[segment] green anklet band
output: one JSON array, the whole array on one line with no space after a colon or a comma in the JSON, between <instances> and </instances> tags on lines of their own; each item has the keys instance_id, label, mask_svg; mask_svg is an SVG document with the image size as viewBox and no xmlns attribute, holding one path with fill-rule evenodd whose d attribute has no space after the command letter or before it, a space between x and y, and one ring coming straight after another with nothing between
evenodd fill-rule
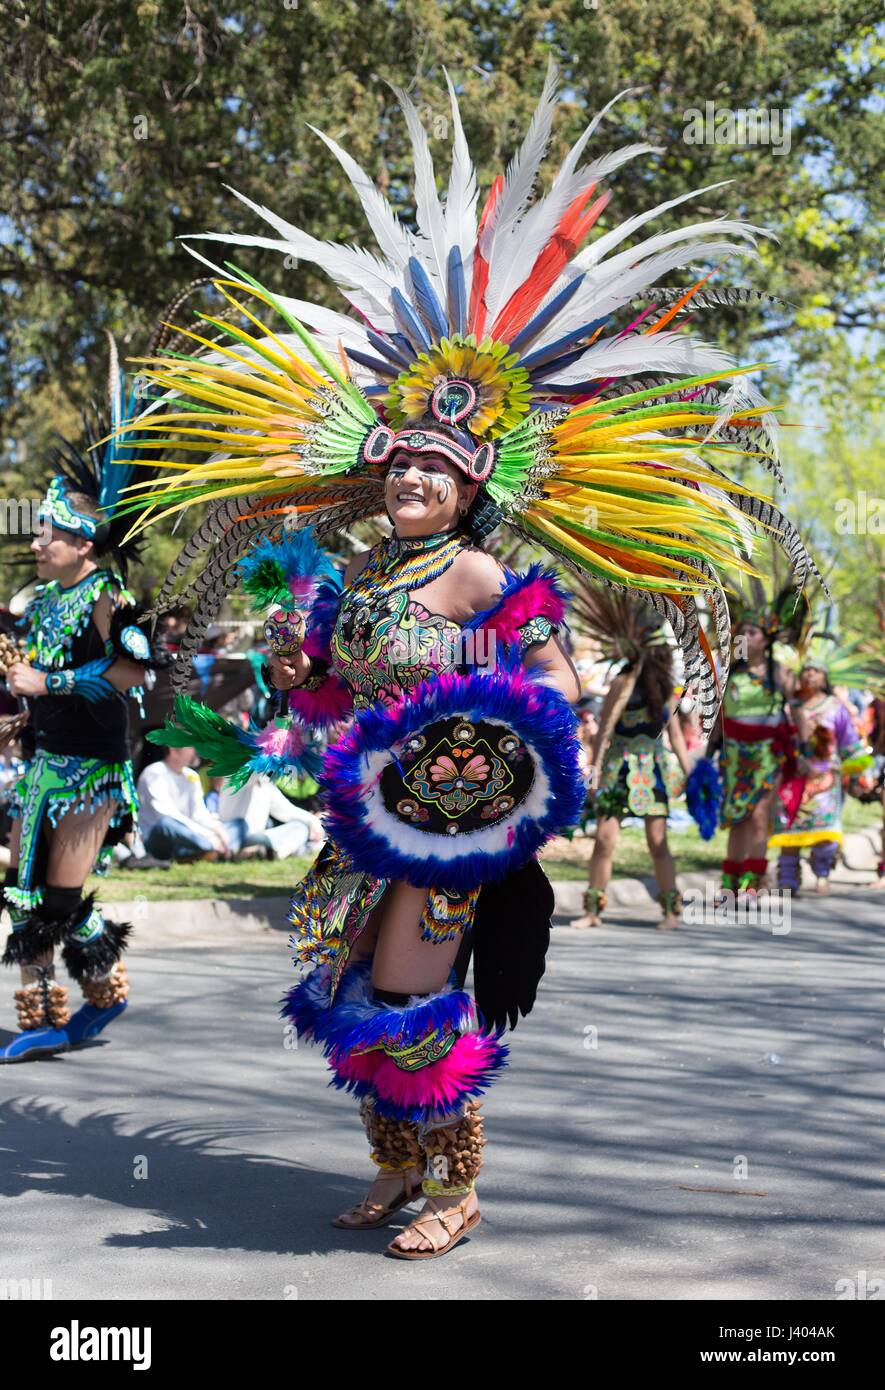
<instances>
[{"instance_id":1,"label":"green anklet band","mask_svg":"<svg viewBox=\"0 0 885 1390\"><path fill-rule=\"evenodd\" d=\"M662 891L658 896L658 901L662 909L664 916L677 915L682 911L683 904L681 895L678 889Z\"/></svg>"},{"instance_id":2,"label":"green anklet band","mask_svg":"<svg viewBox=\"0 0 885 1390\"><path fill-rule=\"evenodd\" d=\"M608 904L608 899L606 890L590 886L585 890L583 898L583 905L585 912L592 914L597 915L604 911Z\"/></svg>"}]
</instances>

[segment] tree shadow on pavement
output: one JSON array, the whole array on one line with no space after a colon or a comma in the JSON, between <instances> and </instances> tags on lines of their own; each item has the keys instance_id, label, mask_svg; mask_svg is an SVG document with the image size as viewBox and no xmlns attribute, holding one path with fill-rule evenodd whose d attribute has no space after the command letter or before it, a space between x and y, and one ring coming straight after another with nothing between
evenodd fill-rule
<instances>
[{"instance_id":1,"label":"tree shadow on pavement","mask_svg":"<svg viewBox=\"0 0 885 1390\"><path fill-rule=\"evenodd\" d=\"M330 1219L364 1195L365 1184L334 1173L320 1173L299 1163L239 1149L242 1137L256 1133L256 1127L224 1123L162 1122L124 1133L125 1111L94 1112L73 1121L62 1105L35 1100L10 1100L0 1105L0 1197L16 1198L35 1191L118 1204L138 1212L152 1225L165 1221L167 1227L105 1237L104 1247L144 1249L205 1248L295 1255L352 1248L359 1238L331 1228Z\"/></svg>"}]
</instances>

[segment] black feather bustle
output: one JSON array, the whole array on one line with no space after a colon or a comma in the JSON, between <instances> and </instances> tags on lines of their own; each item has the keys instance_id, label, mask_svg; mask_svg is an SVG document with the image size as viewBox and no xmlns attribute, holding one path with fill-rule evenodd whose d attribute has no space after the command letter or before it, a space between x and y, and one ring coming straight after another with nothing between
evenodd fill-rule
<instances>
[{"instance_id":1,"label":"black feather bustle","mask_svg":"<svg viewBox=\"0 0 885 1390\"><path fill-rule=\"evenodd\" d=\"M70 931L82 923L86 910L91 911L94 895L88 899L81 901L73 912L65 917L47 918L39 905L32 911L24 926L11 933L7 941L2 961L4 965L28 965L63 942Z\"/></svg>"},{"instance_id":2,"label":"black feather bustle","mask_svg":"<svg viewBox=\"0 0 885 1390\"><path fill-rule=\"evenodd\" d=\"M527 1016L534 1004L539 983L545 971L545 959L550 941L551 920L555 907L553 890L539 863L534 859L499 883L484 884L477 900L473 928L474 960L474 991L478 1008L487 1029L515 1028L520 1015Z\"/></svg>"},{"instance_id":3,"label":"black feather bustle","mask_svg":"<svg viewBox=\"0 0 885 1390\"><path fill-rule=\"evenodd\" d=\"M133 928L130 923L118 923L105 919L103 934L85 947L69 941L63 948L62 955L66 969L73 979L79 983L85 978L106 975L118 960L126 947ZM77 914L78 923L83 920L83 911Z\"/></svg>"}]
</instances>

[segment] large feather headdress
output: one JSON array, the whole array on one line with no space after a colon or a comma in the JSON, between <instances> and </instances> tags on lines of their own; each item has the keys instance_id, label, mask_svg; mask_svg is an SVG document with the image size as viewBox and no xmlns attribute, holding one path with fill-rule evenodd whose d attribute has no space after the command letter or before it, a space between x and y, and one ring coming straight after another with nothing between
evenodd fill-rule
<instances>
[{"instance_id":1,"label":"large feather headdress","mask_svg":"<svg viewBox=\"0 0 885 1390\"><path fill-rule=\"evenodd\" d=\"M684 326L686 313L757 298L752 291L712 288L693 268L751 250L760 231L746 223L717 216L645 235L647 225L710 189L670 199L584 243L609 199L600 182L653 148L641 142L587 158L605 111L587 125L543 197L535 191L556 107L556 73L551 68L524 141L482 203L451 80L453 147L447 195L441 200L426 132L408 95L398 90L414 157L415 226L407 227L359 165L332 138L317 132L341 165L361 203L378 250L325 243L237 193L274 235L210 233L202 239L275 250L323 268L344 299L346 313L268 292L244 271L216 266L219 290L244 313L247 328L227 328L227 343L216 348L202 332L191 333L193 355L143 361L144 375L163 396L133 423L151 446L184 451L186 461L131 495L141 526L207 500L211 510L172 568L156 604L168 603L190 563L203 556L199 577L181 593L197 599L192 631L181 652L185 662L221 603L236 565L257 537L312 522L319 537L383 510L382 471L394 448L437 449L434 421L465 432L451 459L480 485L484 504L519 536L540 546L574 573L637 593L669 620L683 649L687 679L700 687L704 723L715 715L715 678L702 675L696 597L708 594L720 630L729 627L720 575L732 569L749 573L749 533L756 527L786 548L800 585L813 565L787 517L726 471L743 456L756 457L780 478L774 416L742 367ZM689 284L661 286L687 272Z\"/></svg>"}]
</instances>

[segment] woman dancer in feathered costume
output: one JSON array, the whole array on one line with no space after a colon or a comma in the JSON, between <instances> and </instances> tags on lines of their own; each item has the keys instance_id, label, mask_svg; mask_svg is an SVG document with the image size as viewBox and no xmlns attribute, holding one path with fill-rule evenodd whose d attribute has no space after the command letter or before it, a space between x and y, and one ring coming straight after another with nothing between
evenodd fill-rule
<instances>
[{"instance_id":1,"label":"woman dancer in feathered costume","mask_svg":"<svg viewBox=\"0 0 885 1390\"><path fill-rule=\"evenodd\" d=\"M773 833L768 842L769 851L778 850L778 888L796 894L801 884L801 851L808 849L818 892L829 892L829 877L837 862L843 839L841 827L845 780L873 766L873 757L866 750L847 706L833 691L835 685L885 690L885 663L862 649L860 639L841 644L831 630L816 630L809 619L795 649L784 654L784 663L797 674L797 686L790 704L799 740L799 759L796 773L774 802Z\"/></svg>"},{"instance_id":2,"label":"woman dancer in feathered costume","mask_svg":"<svg viewBox=\"0 0 885 1390\"><path fill-rule=\"evenodd\" d=\"M775 798L783 777L791 771L795 760L795 732L787 712L788 676L773 655L776 640L786 646L797 639L807 607L804 596L785 586L770 600L759 577L752 577L750 602L736 594L730 595L736 656L725 692L722 713L722 748L719 765L724 790L719 824L729 829L726 852L722 867L722 894L758 893L767 871L767 843Z\"/></svg>"},{"instance_id":3,"label":"woman dancer in feathered costume","mask_svg":"<svg viewBox=\"0 0 885 1390\"><path fill-rule=\"evenodd\" d=\"M354 720L328 753L324 773L330 841L292 900L296 958L319 967L289 994L284 1012L299 1031L323 1044L337 1084L358 1094L379 1174L364 1202L339 1219L348 1229L381 1225L423 1185L426 1209L388 1248L398 1257L424 1259L450 1250L480 1219L474 1187L483 1142L475 1101L505 1060L496 1030L532 1006L553 899L534 856L542 840L578 817L583 799L569 702L579 691L556 635L565 600L553 574L504 572L480 544L500 522L549 553L570 571L643 595L672 624L707 729L717 709L716 680L699 636L695 596L709 595L723 646L729 625L718 568L746 568L746 523L757 520L783 543L800 569L810 563L791 523L720 469L721 462L746 450L777 468L771 413L728 356L681 331L684 312L742 297L696 285L663 290L658 281L705 256L717 261L754 239L752 227L718 218L662 233L615 254L617 246L692 194L652 209L579 248L608 201L599 180L651 147L638 144L582 165L598 117L573 147L545 197L530 202L556 107L552 70L524 142L477 212L478 190L451 83L454 148L447 200L439 201L427 138L409 98L398 92L415 154L416 231L404 226L361 168L325 135L363 205L381 254L319 242L264 208L253 207L277 236L217 235L216 240L271 247L326 269L356 316L271 294L234 267L218 286L242 307L252 330L231 330L228 348L148 363L148 377L167 397L133 424L153 442L197 456L132 497L144 524L208 500L210 513L181 553L156 602L160 609L195 559L202 570L187 590L197 605L178 674L233 583L261 585L252 551L310 523L312 545L361 518L387 513L394 533L333 578L315 560L313 582L292 535L284 539L267 594L288 583L294 609L309 608L301 650L298 617L281 616L271 672L290 708L266 739L273 755L297 761L305 742L295 726ZM179 739L197 726L220 747L222 730L181 701ZM497 656L485 667L463 639L495 635ZM477 1005L462 988L471 929ZM240 741L244 760L264 756L255 731ZM262 305L276 314L273 328L257 317Z\"/></svg>"},{"instance_id":4,"label":"woman dancer in feathered costume","mask_svg":"<svg viewBox=\"0 0 885 1390\"><path fill-rule=\"evenodd\" d=\"M140 611L126 583L128 565L136 558L136 548L123 538L130 524L114 515L120 492L133 475L132 449L119 441L95 447L110 425L115 428L137 407L134 386L126 382L112 341L108 413L84 419L85 435L81 449L63 439L53 458L55 472L40 511L41 526L30 547L40 582L21 620L23 653L5 665L4 677L11 693L24 701L27 721L21 735L29 757L14 791L10 863L3 882L3 900L13 922L2 962L21 966L21 987L15 994L21 1032L0 1050L0 1063L17 1062L84 1044L126 1008L128 981L121 955L131 928L105 918L92 893L84 897L84 882L96 863L105 868L113 846L134 826L137 808L130 756L128 694L141 694L146 670L165 661L138 624ZM54 951L60 945L66 970L81 986L85 1003L71 1015L67 988L54 980Z\"/></svg>"},{"instance_id":5,"label":"woman dancer in feathered costume","mask_svg":"<svg viewBox=\"0 0 885 1390\"><path fill-rule=\"evenodd\" d=\"M608 590L581 589L574 603L585 633L596 641L603 659L621 664L602 703L589 780L598 823L584 902L585 914L571 923L572 928L601 926L622 817L631 815L643 818L649 851L657 880L662 914L660 929L669 930L678 926L682 902L676 884L676 870L665 832L670 797L680 795L691 769L674 697L672 653L657 615L636 598ZM662 735L667 731L673 751L665 746Z\"/></svg>"}]
</instances>

